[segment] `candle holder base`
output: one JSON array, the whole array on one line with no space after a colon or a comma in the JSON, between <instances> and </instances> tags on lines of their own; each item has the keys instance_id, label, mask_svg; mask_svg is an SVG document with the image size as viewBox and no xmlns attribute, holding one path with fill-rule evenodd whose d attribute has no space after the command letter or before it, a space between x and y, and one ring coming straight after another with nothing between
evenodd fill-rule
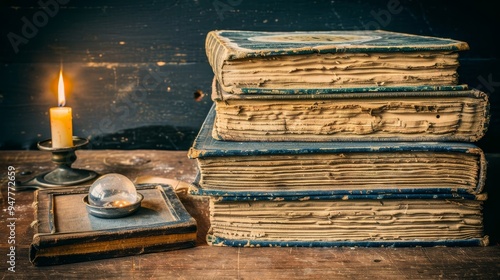
<instances>
[{"instance_id":1,"label":"candle holder base","mask_svg":"<svg viewBox=\"0 0 500 280\"><path fill-rule=\"evenodd\" d=\"M89 181L97 177L97 173L93 171L81 169L76 169L71 167L72 164L77 158L74 151L88 144L89 140L87 139L73 136L73 146L61 148L53 148L51 139L39 142L37 145L40 150L49 151L52 153L52 161L58 165L58 167L51 171L41 174L26 182L16 184L16 190L31 189L39 189L49 187L53 187L70 186Z\"/></svg>"},{"instance_id":2,"label":"candle holder base","mask_svg":"<svg viewBox=\"0 0 500 280\"><path fill-rule=\"evenodd\" d=\"M87 170L70 168L70 169L59 167L51 171L41 174L29 181L33 184L47 187L64 186L71 186L85 182L96 178L97 173Z\"/></svg>"}]
</instances>

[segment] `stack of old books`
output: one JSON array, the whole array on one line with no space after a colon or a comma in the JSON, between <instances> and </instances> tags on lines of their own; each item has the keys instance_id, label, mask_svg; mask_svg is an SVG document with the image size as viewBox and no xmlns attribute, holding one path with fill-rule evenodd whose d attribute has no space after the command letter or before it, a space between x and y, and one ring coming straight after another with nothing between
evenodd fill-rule
<instances>
[{"instance_id":1,"label":"stack of old books","mask_svg":"<svg viewBox=\"0 0 500 280\"><path fill-rule=\"evenodd\" d=\"M486 164L483 151L472 143L483 137L488 121L488 99L486 94L458 83L458 53L469 48L466 43L454 40L380 31L290 32L213 31L208 34L206 42L207 56L215 74L212 97L214 104L189 152L189 157L198 160L199 176L192 194L210 196L210 216L211 228L206 240L213 245L244 246L384 246L487 245L488 237L483 234L482 202L487 198L483 192Z\"/></svg>"}]
</instances>

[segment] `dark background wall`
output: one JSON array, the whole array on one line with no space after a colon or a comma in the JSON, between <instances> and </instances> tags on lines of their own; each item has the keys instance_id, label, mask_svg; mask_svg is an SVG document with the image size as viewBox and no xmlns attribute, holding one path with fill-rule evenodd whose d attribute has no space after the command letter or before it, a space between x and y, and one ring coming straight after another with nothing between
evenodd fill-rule
<instances>
[{"instance_id":1,"label":"dark background wall","mask_svg":"<svg viewBox=\"0 0 500 280\"><path fill-rule=\"evenodd\" d=\"M497 36L499 23L498 13L491 5L481 1L411 1L399 0L361 1L283 1L218 0L170 1L102 1L58 0L18 1L1 1L0 16L2 23L0 29L0 116L1 122L0 149L36 149L36 142L50 138L48 108L57 105L55 87L59 68L62 62L69 92L67 104L73 108L75 135L91 138L91 148L150 149L188 149L211 105L209 97L212 74L205 55L204 40L208 31L216 29L239 29L273 31L290 30L332 30L377 29L451 38L468 42L472 50L461 53L460 81L491 93L493 116L487 136L478 144L488 152L500 152L497 143L500 134L498 115L500 83ZM201 93L205 96L198 101L194 97Z\"/></svg>"}]
</instances>

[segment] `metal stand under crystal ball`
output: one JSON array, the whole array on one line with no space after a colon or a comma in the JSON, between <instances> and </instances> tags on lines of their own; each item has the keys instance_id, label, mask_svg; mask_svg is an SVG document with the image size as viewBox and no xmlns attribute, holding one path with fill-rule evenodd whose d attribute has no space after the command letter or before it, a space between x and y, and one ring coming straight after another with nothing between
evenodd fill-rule
<instances>
[{"instance_id":1,"label":"metal stand under crystal ball","mask_svg":"<svg viewBox=\"0 0 500 280\"><path fill-rule=\"evenodd\" d=\"M74 151L88 144L90 140L74 136L73 139L73 146L61 148L53 148L51 139L39 142L37 145L40 150L52 152L52 161L58 165L54 170L42 174L25 183L21 185L42 186L48 187L57 186L67 186L79 184L93 179L97 176L96 172L88 170L71 168L71 166L77 158Z\"/></svg>"},{"instance_id":2,"label":"metal stand under crystal ball","mask_svg":"<svg viewBox=\"0 0 500 280\"><path fill-rule=\"evenodd\" d=\"M111 173L102 176L95 181L89 188L89 194L84 197L83 201L86 206L87 212L92 215L99 218L121 218L132 214L141 208L141 203L144 197L143 195L137 192L135 184L125 176L117 173Z\"/></svg>"}]
</instances>

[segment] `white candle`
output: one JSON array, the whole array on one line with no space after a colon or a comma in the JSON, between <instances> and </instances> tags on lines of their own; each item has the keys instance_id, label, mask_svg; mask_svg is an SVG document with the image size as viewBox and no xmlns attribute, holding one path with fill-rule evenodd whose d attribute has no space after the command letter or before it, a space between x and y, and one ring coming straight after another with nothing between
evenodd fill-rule
<instances>
[{"instance_id":1,"label":"white candle","mask_svg":"<svg viewBox=\"0 0 500 280\"><path fill-rule=\"evenodd\" d=\"M64 85L62 73L62 69L60 72L58 87L58 103L59 107L50 108L50 121L51 125L52 147L55 148L64 148L73 146L73 140L72 117L72 108L63 106L66 104L65 98Z\"/></svg>"}]
</instances>

